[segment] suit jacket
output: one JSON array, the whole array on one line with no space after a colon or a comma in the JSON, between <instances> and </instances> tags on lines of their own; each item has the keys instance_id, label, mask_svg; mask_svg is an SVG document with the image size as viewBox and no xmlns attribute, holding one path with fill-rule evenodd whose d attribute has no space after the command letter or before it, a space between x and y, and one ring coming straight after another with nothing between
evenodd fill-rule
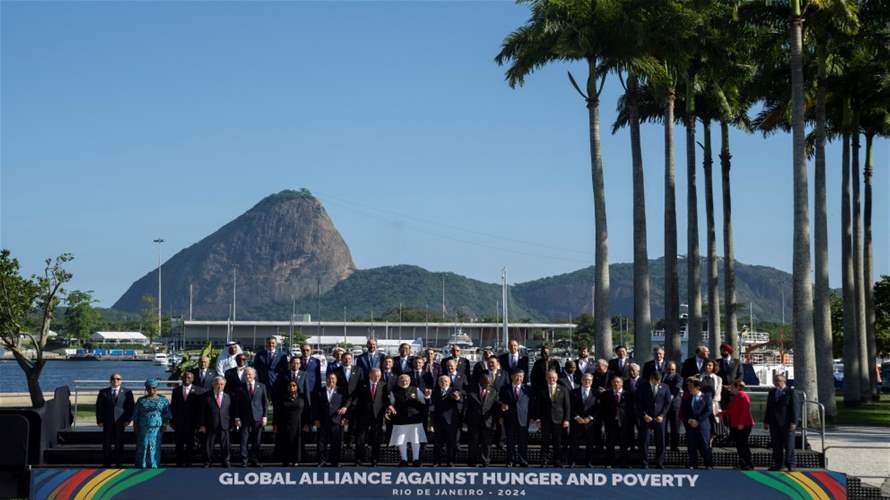
<instances>
[{"instance_id":1,"label":"suit jacket","mask_svg":"<svg viewBox=\"0 0 890 500\"><path fill-rule=\"evenodd\" d=\"M684 390L684 385L683 380L679 374L676 373L672 374L666 374L661 383L669 388L668 389L672 397L672 407L675 409L679 408Z\"/></svg>"},{"instance_id":2,"label":"suit jacket","mask_svg":"<svg viewBox=\"0 0 890 500\"><path fill-rule=\"evenodd\" d=\"M208 433L212 433L218 431L228 431L233 427L235 418L237 418L237 411L231 395L224 392L222 394L221 404L217 406L215 394L212 390L204 394L200 402L201 408L201 424L207 428Z\"/></svg>"},{"instance_id":3,"label":"suit jacket","mask_svg":"<svg viewBox=\"0 0 890 500\"><path fill-rule=\"evenodd\" d=\"M359 425L371 425L375 423L379 426L382 425L386 410L389 405L389 398L390 390L382 378L377 383L376 392L372 397L370 380L365 380L361 388L355 393L354 398L353 412Z\"/></svg>"},{"instance_id":4,"label":"suit jacket","mask_svg":"<svg viewBox=\"0 0 890 500\"><path fill-rule=\"evenodd\" d=\"M444 371L441 366L437 363L433 363L431 364L425 364L423 371L424 374L429 374L424 376L428 380L432 380L437 386L438 378Z\"/></svg>"},{"instance_id":5,"label":"suit jacket","mask_svg":"<svg viewBox=\"0 0 890 500\"><path fill-rule=\"evenodd\" d=\"M419 389L423 392L426 388L433 388L436 384L429 372L423 371L421 372L418 378L417 372L412 370L413 371L407 372L411 379L411 385Z\"/></svg>"},{"instance_id":6,"label":"suit jacket","mask_svg":"<svg viewBox=\"0 0 890 500\"><path fill-rule=\"evenodd\" d=\"M395 387L397 387L397 383L399 375L394 370L388 374L386 372L382 372L381 381L384 382L388 390L388 391L392 392Z\"/></svg>"},{"instance_id":7,"label":"suit jacket","mask_svg":"<svg viewBox=\"0 0 890 500\"><path fill-rule=\"evenodd\" d=\"M369 352L366 352L357 357L355 365L367 376L372 368L376 367L382 370L383 368L383 362L385 355L379 350L373 353ZM376 360L376 364L371 362Z\"/></svg>"},{"instance_id":8,"label":"suit jacket","mask_svg":"<svg viewBox=\"0 0 890 500\"><path fill-rule=\"evenodd\" d=\"M464 405L465 413L464 420L468 428L484 428L490 430L495 429L496 417L499 413L498 402L499 392L490 386L486 391L484 399L480 398L480 389L467 390Z\"/></svg>"},{"instance_id":9,"label":"suit jacket","mask_svg":"<svg viewBox=\"0 0 890 500\"><path fill-rule=\"evenodd\" d=\"M614 358L608 361L609 372L615 375L619 376L623 378L627 378L629 374L629 367L632 361L628 358L625 358L624 360L623 367L619 365L619 358Z\"/></svg>"},{"instance_id":10,"label":"suit jacket","mask_svg":"<svg viewBox=\"0 0 890 500\"><path fill-rule=\"evenodd\" d=\"M463 375L465 379L469 379L471 376L471 369L469 360L463 357L458 357L456 360L456 367L457 371ZM441 363L439 364L440 368L440 373L447 373L446 364L448 360L455 359L452 355L443 359Z\"/></svg>"},{"instance_id":11,"label":"suit jacket","mask_svg":"<svg viewBox=\"0 0 890 500\"><path fill-rule=\"evenodd\" d=\"M287 387L292 380L296 380L298 386L298 394L306 395L306 403L308 407L311 397L308 396L314 392L309 382L309 373L302 370L298 370L296 379L295 379L292 371L286 371L278 377L278 384L274 389L278 398L284 398L287 394Z\"/></svg>"},{"instance_id":12,"label":"suit jacket","mask_svg":"<svg viewBox=\"0 0 890 500\"><path fill-rule=\"evenodd\" d=\"M251 421L260 421L260 418L267 417L268 405L268 397L266 387L261 383L255 381L253 394L250 393L248 385L243 389L242 398L242 404L239 415L243 423Z\"/></svg>"},{"instance_id":13,"label":"suit jacket","mask_svg":"<svg viewBox=\"0 0 890 500\"><path fill-rule=\"evenodd\" d=\"M508 352L500 355L498 357L500 364L500 368L506 371L510 375L512 376L513 372L519 369L523 370L526 375L525 381L526 379L527 383L530 379L529 364L529 360L527 356L519 355L518 363L515 367L511 367L510 362L510 353Z\"/></svg>"},{"instance_id":14,"label":"suit jacket","mask_svg":"<svg viewBox=\"0 0 890 500\"><path fill-rule=\"evenodd\" d=\"M393 371L398 374L407 373L413 370L413 360L414 356L409 356L403 359L401 356L396 356L394 359Z\"/></svg>"},{"instance_id":15,"label":"suit jacket","mask_svg":"<svg viewBox=\"0 0 890 500\"><path fill-rule=\"evenodd\" d=\"M580 417L584 418L597 416L599 397L595 388L591 386L588 392L588 396L585 400L583 397L583 388L579 387L571 392L571 400L572 420L576 417Z\"/></svg>"},{"instance_id":16,"label":"suit jacket","mask_svg":"<svg viewBox=\"0 0 890 500\"><path fill-rule=\"evenodd\" d=\"M480 372L479 377L486 376L490 377L492 381L491 386L498 394L502 387L510 384L509 375L504 369L498 369L496 373L487 370ZM479 386L478 378L473 385L477 390Z\"/></svg>"},{"instance_id":17,"label":"suit jacket","mask_svg":"<svg viewBox=\"0 0 890 500\"><path fill-rule=\"evenodd\" d=\"M697 376L703 371L704 367L704 361L700 370L698 367L697 362L697 355L694 355L683 362L680 372L681 377L685 380L692 376Z\"/></svg>"},{"instance_id":18,"label":"suit jacket","mask_svg":"<svg viewBox=\"0 0 890 500\"><path fill-rule=\"evenodd\" d=\"M194 377L193 382L194 385L201 387L207 391L212 390L212 384L213 380L217 375L215 371L212 368L208 367L205 372L204 376L202 377L200 368L196 368L191 371Z\"/></svg>"},{"instance_id":19,"label":"suit jacket","mask_svg":"<svg viewBox=\"0 0 890 500\"><path fill-rule=\"evenodd\" d=\"M664 378L666 371L666 366L668 361L665 359L660 362L660 366L656 366L656 362L654 359L648 361L643 365L641 377L644 380L648 382L652 373L656 371L660 373L661 377Z\"/></svg>"},{"instance_id":20,"label":"suit jacket","mask_svg":"<svg viewBox=\"0 0 890 500\"><path fill-rule=\"evenodd\" d=\"M443 372L443 374L448 375L451 379L451 387L459 391L463 391L469 387L469 381L467 376L458 370L452 378L447 372Z\"/></svg>"},{"instance_id":21,"label":"suit jacket","mask_svg":"<svg viewBox=\"0 0 890 500\"><path fill-rule=\"evenodd\" d=\"M543 421L548 419L551 423L558 424L571 419L570 397L570 391L558 382L555 386L555 396L551 398L549 385L546 385L542 390L538 392L539 408L539 418Z\"/></svg>"},{"instance_id":22,"label":"suit jacket","mask_svg":"<svg viewBox=\"0 0 890 500\"><path fill-rule=\"evenodd\" d=\"M478 386L479 380L482 375L488 373L488 369L486 361L481 360L476 362L473 366L471 376L471 381L474 386Z\"/></svg>"},{"instance_id":23,"label":"suit jacket","mask_svg":"<svg viewBox=\"0 0 890 500\"><path fill-rule=\"evenodd\" d=\"M321 427L326 428L336 425L340 425L341 417L338 412L340 408L345 408L347 405L347 399L338 389L333 393L329 402L327 395L327 387L325 386L317 393L313 407L316 420L319 420Z\"/></svg>"},{"instance_id":24,"label":"suit jacket","mask_svg":"<svg viewBox=\"0 0 890 500\"><path fill-rule=\"evenodd\" d=\"M132 420L135 407L133 392L120 386L117 399L113 398L113 393L110 386L99 391L96 402L96 414L97 424L101 424L105 425L105 430L110 430L112 425L125 426L129 424Z\"/></svg>"},{"instance_id":25,"label":"suit jacket","mask_svg":"<svg viewBox=\"0 0 890 500\"><path fill-rule=\"evenodd\" d=\"M594 373L596 370L596 360L590 357L586 358L586 364L582 369L582 360L579 358L575 361L576 365L576 371L583 375L583 373Z\"/></svg>"},{"instance_id":26,"label":"suit jacket","mask_svg":"<svg viewBox=\"0 0 890 500\"><path fill-rule=\"evenodd\" d=\"M611 389L601 393L599 402L600 412L600 416L605 424L609 428L623 428L627 426L632 426L635 424L631 408L633 397L629 391L623 390L620 397L619 402L615 400L616 393Z\"/></svg>"},{"instance_id":27,"label":"suit jacket","mask_svg":"<svg viewBox=\"0 0 890 500\"><path fill-rule=\"evenodd\" d=\"M355 366L351 366L351 370L348 382L345 375L345 370L343 366L338 366L334 372L337 377L337 386L339 390L345 397L347 401L347 405L352 405L352 397L364 383L364 373Z\"/></svg>"},{"instance_id":28,"label":"suit jacket","mask_svg":"<svg viewBox=\"0 0 890 500\"><path fill-rule=\"evenodd\" d=\"M552 369L555 369L559 374L560 368L558 361L551 358L546 361L542 358L535 360L531 372L528 379L535 390L540 391L543 387L547 385L546 378L547 372Z\"/></svg>"},{"instance_id":29,"label":"suit jacket","mask_svg":"<svg viewBox=\"0 0 890 500\"><path fill-rule=\"evenodd\" d=\"M607 391L611 389L611 383L610 383L612 376L611 372L607 371L605 373L601 373L597 371L593 372L593 388L597 390L598 393L602 393L603 391Z\"/></svg>"},{"instance_id":30,"label":"suit jacket","mask_svg":"<svg viewBox=\"0 0 890 500\"><path fill-rule=\"evenodd\" d=\"M693 404L693 397L689 393L682 399L680 410L681 418L684 423L691 419L698 421L698 430L705 436L709 436L711 428L711 418L713 414L713 407L712 400L709 395L702 393L700 394L701 401L697 410Z\"/></svg>"},{"instance_id":31,"label":"suit jacket","mask_svg":"<svg viewBox=\"0 0 890 500\"><path fill-rule=\"evenodd\" d=\"M181 385L172 390L171 401L172 425L176 431L183 431L187 432L195 429L200 425L201 417L200 413L201 409L201 402L206 391L193 383L187 399L184 398L183 389Z\"/></svg>"},{"instance_id":32,"label":"suit jacket","mask_svg":"<svg viewBox=\"0 0 890 500\"><path fill-rule=\"evenodd\" d=\"M638 385L636 392L636 401L635 408L637 417L641 419L646 415L653 418L660 417L665 417L671 405L672 399L668 387L659 383L654 393L650 383L646 382Z\"/></svg>"},{"instance_id":33,"label":"suit jacket","mask_svg":"<svg viewBox=\"0 0 890 500\"><path fill-rule=\"evenodd\" d=\"M278 377L288 370L288 359L286 354L282 351L277 349L272 353L265 349L263 349L254 356L253 362L253 366L257 374L257 380L268 388L272 388L277 387Z\"/></svg>"},{"instance_id":34,"label":"suit jacket","mask_svg":"<svg viewBox=\"0 0 890 500\"><path fill-rule=\"evenodd\" d=\"M636 416L636 399L638 386L644 386L648 387L648 383L643 381L642 377L637 377L636 380L629 378L626 379L624 383L624 390L630 394L630 399L628 402L628 410L634 419Z\"/></svg>"},{"instance_id":35,"label":"suit jacket","mask_svg":"<svg viewBox=\"0 0 890 500\"><path fill-rule=\"evenodd\" d=\"M321 389L322 383L320 364L319 360L311 356L307 359L302 359L301 366L301 370L307 373L307 383L311 393L316 392Z\"/></svg>"},{"instance_id":36,"label":"suit jacket","mask_svg":"<svg viewBox=\"0 0 890 500\"><path fill-rule=\"evenodd\" d=\"M244 379L245 375L239 376L237 368L231 368L226 371L224 376L226 381L225 392L232 394L237 392L245 387Z\"/></svg>"},{"instance_id":37,"label":"suit jacket","mask_svg":"<svg viewBox=\"0 0 890 500\"><path fill-rule=\"evenodd\" d=\"M581 386L581 376L580 372L576 369L572 374L568 374L568 373L564 371L560 374L558 382L568 389L570 392L577 388Z\"/></svg>"},{"instance_id":38,"label":"suit jacket","mask_svg":"<svg viewBox=\"0 0 890 500\"><path fill-rule=\"evenodd\" d=\"M733 383L737 380L742 378L741 363L739 359L731 357L728 363L722 356L718 361L718 374L721 378L724 389L725 390Z\"/></svg>"},{"instance_id":39,"label":"suit jacket","mask_svg":"<svg viewBox=\"0 0 890 500\"><path fill-rule=\"evenodd\" d=\"M441 388L437 387L432 390L430 401L432 408L433 425L438 429L460 425L460 415L463 409L464 402L463 396L459 391L450 386L443 397ZM457 393L461 399L455 400L452 395Z\"/></svg>"},{"instance_id":40,"label":"suit jacket","mask_svg":"<svg viewBox=\"0 0 890 500\"><path fill-rule=\"evenodd\" d=\"M533 407L534 396L531 387L525 384L520 387L518 400L516 397L512 384L507 384L501 390L499 396L500 403L508 406L507 410L503 412L503 416L505 425L514 426L527 427L530 419L533 419L534 405Z\"/></svg>"},{"instance_id":41,"label":"suit jacket","mask_svg":"<svg viewBox=\"0 0 890 500\"><path fill-rule=\"evenodd\" d=\"M787 429L790 424L798 424L800 420L800 402L798 394L794 389L786 386L784 390L774 388L769 391L764 416L764 422L770 426L781 429Z\"/></svg>"}]
</instances>

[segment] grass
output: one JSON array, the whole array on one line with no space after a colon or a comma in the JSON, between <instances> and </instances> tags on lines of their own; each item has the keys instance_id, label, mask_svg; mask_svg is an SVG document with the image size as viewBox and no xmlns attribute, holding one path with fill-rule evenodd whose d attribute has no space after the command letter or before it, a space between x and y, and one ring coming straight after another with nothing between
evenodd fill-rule
<instances>
[{"instance_id":1,"label":"grass","mask_svg":"<svg viewBox=\"0 0 890 500\"><path fill-rule=\"evenodd\" d=\"M838 413L835 423L839 425L866 425L873 426L890 427L890 395L882 393L880 401L876 402L871 401L855 407L849 407L844 405L842 396L837 396L836 398Z\"/></svg>"}]
</instances>

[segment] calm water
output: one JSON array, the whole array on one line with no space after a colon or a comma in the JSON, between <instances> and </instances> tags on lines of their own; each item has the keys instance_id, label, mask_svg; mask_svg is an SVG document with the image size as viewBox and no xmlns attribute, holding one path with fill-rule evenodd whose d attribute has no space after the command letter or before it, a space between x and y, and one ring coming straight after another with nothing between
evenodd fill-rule
<instances>
[{"instance_id":1,"label":"calm water","mask_svg":"<svg viewBox=\"0 0 890 500\"><path fill-rule=\"evenodd\" d=\"M74 390L73 380L100 380L107 381L113 372L120 372L127 383L127 387L141 387L145 380L149 378L167 379L169 374L165 372L165 367L155 365L150 361L48 361L43 370L40 379L42 389L46 392L50 392L56 387L67 384ZM27 392L27 386L24 373L15 361L5 361L0 361L0 392Z\"/></svg>"}]
</instances>

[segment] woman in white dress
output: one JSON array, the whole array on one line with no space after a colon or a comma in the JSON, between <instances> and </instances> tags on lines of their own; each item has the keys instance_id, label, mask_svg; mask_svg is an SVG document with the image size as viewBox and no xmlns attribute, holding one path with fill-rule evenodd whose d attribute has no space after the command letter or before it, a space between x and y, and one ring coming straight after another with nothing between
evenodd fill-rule
<instances>
[{"instance_id":1,"label":"woman in white dress","mask_svg":"<svg viewBox=\"0 0 890 500\"><path fill-rule=\"evenodd\" d=\"M423 421L427 404L425 394L419 389L411 384L411 378L406 374L399 377L397 386L389 395L390 405L387 411L387 416L394 424L389 445L398 447L400 454L400 468L408 464L407 448L410 443L412 450L413 466L420 466L421 462L420 457L421 444L427 442Z\"/></svg>"}]
</instances>

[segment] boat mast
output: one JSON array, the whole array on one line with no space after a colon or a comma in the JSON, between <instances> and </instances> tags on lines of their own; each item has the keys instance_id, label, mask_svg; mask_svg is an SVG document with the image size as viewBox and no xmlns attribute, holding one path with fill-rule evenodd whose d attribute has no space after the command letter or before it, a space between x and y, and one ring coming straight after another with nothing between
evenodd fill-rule
<instances>
[{"instance_id":1,"label":"boat mast","mask_svg":"<svg viewBox=\"0 0 890 500\"><path fill-rule=\"evenodd\" d=\"M502 307L503 315L502 334L503 348L506 348L509 342L508 329L508 309L507 270L505 266L502 270Z\"/></svg>"}]
</instances>

